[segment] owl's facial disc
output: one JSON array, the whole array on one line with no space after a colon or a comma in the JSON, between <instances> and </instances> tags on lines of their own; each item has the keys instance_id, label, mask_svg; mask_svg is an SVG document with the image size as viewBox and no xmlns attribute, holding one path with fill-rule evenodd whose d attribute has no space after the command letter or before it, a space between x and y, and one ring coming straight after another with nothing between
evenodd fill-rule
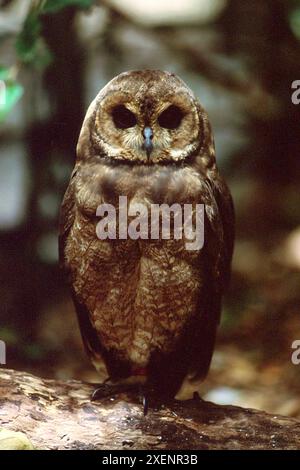
<instances>
[{"instance_id":1,"label":"owl's facial disc","mask_svg":"<svg viewBox=\"0 0 300 470\"><path fill-rule=\"evenodd\" d=\"M95 110L95 126L93 136L95 146L100 149L102 155L114 159L146 164L176 162L183 161L199 148L201 142L202 124L195 98L190 91L170 75L163 76L162 80L156 79L152 82L146 83L138 76L135 82L129 81L127 74L116 79L115 84L110 86L108 91L104 90ZM168 78L168 83L163 80Z\"/></svg>"}]
</instances>

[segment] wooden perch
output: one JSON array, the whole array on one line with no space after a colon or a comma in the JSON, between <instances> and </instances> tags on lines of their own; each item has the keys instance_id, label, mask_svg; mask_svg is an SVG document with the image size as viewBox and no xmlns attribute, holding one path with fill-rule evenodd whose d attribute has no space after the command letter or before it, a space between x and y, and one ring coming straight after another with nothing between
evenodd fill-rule
<instances>
[{"instance_id":1,"label":"wooden perch","mask_svg":"<svg viewBox=\"0 0 300 470\"><path fill-rule=\"evenodd\" d=\"M77 381L67 381L45 380L23 372L0 369L0 430L23 431L36 449L85 449L118 450L138 449L153 450L178 449L300 449L300 424L297 420L233 406L221 406L206 402L191 400L182 402L176 401L158 411L150 409L147 417L143 416L142 407L135 397L123 394L114 398L108 398L98 402L90 402L90 396L95 386Z\"/></svg>"}]
</instances>

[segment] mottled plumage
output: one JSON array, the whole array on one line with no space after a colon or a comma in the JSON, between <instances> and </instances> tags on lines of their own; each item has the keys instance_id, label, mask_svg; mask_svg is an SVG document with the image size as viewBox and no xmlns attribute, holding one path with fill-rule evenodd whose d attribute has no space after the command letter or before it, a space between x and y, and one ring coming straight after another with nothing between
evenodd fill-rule
<instances>
[{"instance_id":1,"label":"mottled plumage","mask_svg":"<svg viewBox=\"0 0 300 470\"><path fill-rule=\"evenodd\" d=\"M233 243L233 208L230 193L216 167L213 137L206 113L183 81L171 73L145 70L123 73L111 81L98 95L89 107L79 138L76 164L62 205L60 223L60 260L68 276L86 350L95 364L103 357L112 382L143 374L146 382L164 396L174 396L187 373L197 377L204 377L208 371L220 316L222 295L229 278ZM103 202L117 205L120 194L127 196L129 205L141 202L148 207L153 203L205 204L205 242L202 250L186 250L184 240L99 240L96 235L96 209ZM151 129L146 141L144 128Z\"/></svg>"}]
</instances>

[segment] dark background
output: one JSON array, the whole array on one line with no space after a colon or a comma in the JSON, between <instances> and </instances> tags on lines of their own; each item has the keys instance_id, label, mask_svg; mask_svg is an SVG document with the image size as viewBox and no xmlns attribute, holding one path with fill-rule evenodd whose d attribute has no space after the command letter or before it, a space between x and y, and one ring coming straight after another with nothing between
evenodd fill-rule
<instances>
[{"instance_id":1,"label":"dark background","mask_svg":"<svg viewBox=\"0 0 300 470\"><path fill-rule=\"evenodd\" d=\"M299 108L291 102L293 80L300 80L300 2L289 0L108 0L98 2L89 0L47 0L35 2L12 0L0 2L0 64L12 99L0 117L0 189L0 338L7 343L7 367L26 370L48 377L98 380L83 353L73 308L57 264L57 222L59 206L75 159L75 147L83 117L89 103L104 84L118 73L128 69L157 68L176 72L193 89L208 112L215 132L218 163L233 193L237 216L237 235L231 287L226 298L217 346L209 378L200 388L202 395L220 403L235 403L300 417L300 368L291 363L292 342L300 337L300 133ZM13 97L22 87L23 94L13 107ZM188 396L189 386L182 395Z\"/></svg>"}]
</instances>

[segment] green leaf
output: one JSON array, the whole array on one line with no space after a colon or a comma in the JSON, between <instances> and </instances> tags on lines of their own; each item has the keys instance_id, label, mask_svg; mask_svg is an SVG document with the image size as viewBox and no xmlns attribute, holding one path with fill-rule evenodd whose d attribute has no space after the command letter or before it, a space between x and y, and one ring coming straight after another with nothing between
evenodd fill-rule
<instances>
[{"instance_id":1,"label":"green leaf","mask_svg":"<svg viewBox=\"0 0 300 470\"><path fill-rule=\"evenodd\" d=\"M23 26L22 30L18 36L16 42L16 50L20 60L26 63L30 63L34 61L36 47L39 37L41 30L41 26L37 11L33 9L29 14L26 19Z\"/></svg>"},{"instance_id":2,"label":"green leaf","mask_svg":"<svg viewBox=\"0 0 300 470\"><path fill-rule=\"evenodd\" d=\"M0 79L1 81L6 80L9 78L10 74L10 69L6 67L0 65Z\"/></svg>"},{"instance_id":3,"label":"green leaf","mask_svg":"<svg viewBox=\"0 0 300 470\"><path fill-rule=\"evenodd\" d=\"M94 2L94 0L46 0L46 1L42 8L42 12L45 13L55 13L68 6L76 6L80 8L89 8Z\"/></svg>"},{"instance_id":4,"label":"green leaf","mask_svg":"<svg viewBox=\"0 0 300 470\"><path fill-rule=\"evenodd\" d=\"M0 80L0 122L3 122L6 118L6 117L17 102L21 97L23 93L23 87L18 83L14 81L10 80Z\"/></svg>"},{"instance_id":5,"label":"green leaf","mask_svg":"<svg viewBox=\"0 0 300 470\"><path fill-rule=\"evenodd\" d=\"M52 55L43 38L40 34L41 32L41 24L39 19L37 10L32 10L29 14L24 23L23 28L16 41L16 49L18 57L23 63L32 65L41 69L47 67L52 60Z\"/></svg>"}]
</instances>

